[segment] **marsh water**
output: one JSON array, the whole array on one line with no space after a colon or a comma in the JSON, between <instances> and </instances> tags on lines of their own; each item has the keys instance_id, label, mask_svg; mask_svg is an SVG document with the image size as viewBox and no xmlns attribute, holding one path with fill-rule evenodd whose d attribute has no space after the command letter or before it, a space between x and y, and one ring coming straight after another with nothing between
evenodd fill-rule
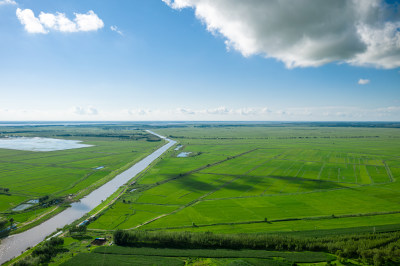
<instances>
[{"instance_id":1,"label":"marsh water","mask_svg":"<svg viewBox=\"0 0 400 266\"><path fill-rule=\"evenodd\" d=\"M177 155L178 158L182 158L189 157L192 152L182 152Z\"/></svg>"},{"instance_id":2,"label":"marsh water","mask_svg":"<svg viewBox=\"0 0 400 266\"><path fill-rule=\"evenodd\" d=\"M43 152L64 150L71 149L81 148L94 146L93 145L83 144L78 140L70 140L49 138L33 137L8 137L6 138L0 138L0 148L8 149Z\"/></svg>"},{"instance_id":3,"label":"marsh water","mask_svg":"<svg viewBox=\"0 0 400 266\"><path fill-rule=\"evenodd\" d=\"M171 147L176 143L176 142L159 135L149 130L148 132L166 140L168 143L158 149L148 156L137 163L127 170L120 174L110 181L92 192L78 202L71 204L71 207L56 215L52 218L33 228L19 234L12 235L2 240L0 247L0 264L5 262L19 255L29 247L33 247L45 239L49 235L56 231L58 228L62 228L80 218L100 204L104 200L113 194L119 187L123 185L142 171Z\"/></svg>"}]
</instances>

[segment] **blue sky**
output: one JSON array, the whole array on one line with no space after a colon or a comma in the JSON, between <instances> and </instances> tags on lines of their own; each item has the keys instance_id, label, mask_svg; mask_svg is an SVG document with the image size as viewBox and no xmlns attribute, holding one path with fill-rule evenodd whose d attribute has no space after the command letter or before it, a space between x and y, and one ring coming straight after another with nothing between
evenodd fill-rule
<instances>
[{"instance_id":1,"label":"blue sky","mask_svg":"<svg viewBox=\"0 0 400 266\"><path fill-rule=\"evenodd\" d=\"M280 22L277 18L273 21L256 20L249 7L239 10L224 0L212 5L205 0L170 1L154 0L84 1L66 0L2 0L0 6L0 121L21 120L207 120L310 121L333 120L400 120L400 42L389 47L386 43L377 43L387 47L388 53L377 55L353 40L355 35L346 28L327 36L321 39L318 30L329 32L329 28L307 30L307 26ZM360 39L378 35L380 28L400 27L398 7L392 3L386 3L385 12L392 11L390 23L373 27L366 23L364 34L358 27ZM27 10L31 10L38 22L40 12L52 15L51 19L58 19L57 14L62 13L71 22L69 30L62 30L61 22L53 25L41 18L38 28L27 28L27 23L33 23ZM306 45L293 36L292 29L309 37ZM400 40L398 28L388 38L392 41ZM250 1L257 9L266 8L272 10L277 7L257 6L259 1ZM87 20L75 20L77 14L87 15ZM345 36L337 46L328 45L341 38L336 36ZM298 14L298 21L302 22L308 14ZM367 48L378 46L369 39L364 43L373 43ZM355 11L343 6L350 14ZM335 21L332 29L340 28ZM239 20L231 14L240 14ZM358 84L362 78L366 84ZM278 9L285 14L290 11Z\"/></svg>"}]
</instances>

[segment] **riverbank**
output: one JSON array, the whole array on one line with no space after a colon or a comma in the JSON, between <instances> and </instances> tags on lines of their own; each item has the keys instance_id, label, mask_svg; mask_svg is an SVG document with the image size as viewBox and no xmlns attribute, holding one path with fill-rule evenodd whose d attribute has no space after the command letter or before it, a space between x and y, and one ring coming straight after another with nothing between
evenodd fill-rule
<instances>
[{"instance_id":1,"label":"riverbank","mask_svg":"<svg viewBox=\"0 0 400 266\"><path fill-rule=\"evenodd\" d=\"M116 191L117 191L120 186L125 184L138 174L144 170L155 160L175 144L176 142L161 136L167 143L125 171L119 174L114 178L108 182L92 192L88 195L80 200L80 202L72 203L70 208L67 209L41 224L22 233L11 236L3 240L0 246L0 263L3 263L19 255L28 248L35 246L59 228L61 228L75 221L99 205ZM153 134L150 130L149 133Z\"/></svg>"}]
</instances>

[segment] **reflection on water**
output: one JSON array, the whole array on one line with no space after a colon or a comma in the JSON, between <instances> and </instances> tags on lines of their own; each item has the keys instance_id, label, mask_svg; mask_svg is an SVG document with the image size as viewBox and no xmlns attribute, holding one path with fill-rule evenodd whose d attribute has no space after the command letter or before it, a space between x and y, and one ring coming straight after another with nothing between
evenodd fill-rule
<instances>
[{"instance_id":1,"label":"reflection on water","mask_svg":"<svg viewBox=\"0 0 400 266\"><path fill-rule=\"evenodd\" d=\"M24 204L21 204L11 210L14 211L21 211L26 209L34 205L32 204L26 203L22 203Z\"/></svg>"},{"instance_id":2,"label":"reflection on water","mask_svg":"<svg viewBox=\"0 0 400 266\"><path fill-rule=\"evenodd\" d=\"M32 199L25 203L23 203L13 208L12 211L21 211L31 207L40 202L39 201L38 199Z\"/></svg>"},{"instance_id":3,"label":"reflection on water","mask_svg":"<svg viewBox=\"0 0 400 266\"><path fill-rule=\"evenodd\" d=\"M184 145L179 145L173 150L177 151L180 150L183 146Z\"/></svg>"},{"instance_id":4,"label":"reflection on water","mask_svg":"<svg viewBox=\"0 0 400 266\"><path fill-rule=\"evenodd\" d=\"M57 151L62 150L73 149L93 146L94 145L81 144L82 141L76 140L70 140L47 138L33 137L11 137L7 138L0 138L0 148L9 149L29 151L36 151L40 152Z\"/></svg>"},{"instance_id":5,"label":"reflection on water","mask_svg":"<svg viewBox=\"0 0 400 266\"><path fill-rule=\"evenodd\" d=\"M187 157L193 152L182 152L178 154L178 155L176 156L180 158Z\"/></svg>"},{"instance_id":6,"label":"reflection on water","mask_svg":"<svg viewBox=\"0 0 400 266\"><path fill-rule=\"evenodd\" d=\"M167 139L164 137L149 131L148 132L156 135L168 141L169 142L133 166L110 181L94 191L80 201L72 204L71 207L65 210L52 218L37 226L22 233L3 239L0 245L0 264L20 254L28 248L36 245L45 239L50 234L57 230L57 228L62 228L66 225L80 218L98 205L114 193L119 187L123 185L147 167L151 163L176 143L175 141Z\"/></svg>"}]
</instances>

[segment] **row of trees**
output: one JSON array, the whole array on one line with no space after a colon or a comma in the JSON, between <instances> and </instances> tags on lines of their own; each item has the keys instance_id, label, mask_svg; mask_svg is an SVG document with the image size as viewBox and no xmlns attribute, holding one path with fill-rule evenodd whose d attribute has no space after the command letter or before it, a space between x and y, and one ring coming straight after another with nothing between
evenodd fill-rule
<instances>
[{"instance_id":1,"label":"row of trees","mask_svg":"<svg viewBox=\"0 0 400 266\"><path fill-rule=\"evenodd\" d=\"M122 134L120 133L78 133L74 134L59 134L55 136L64 137L92 137L111 138L115 138L127 140L137 140L144 139L147 141L161 141L161 138L158 137L152 134L148 134L148 133L144 134L138 133L133 134L127 133Z\"/></svg>"},{"instance_id":2,"label":"row of trees","mask_svg":"<svg viewBox=\"0 0 400 266\"><path fill-rule=\"evenodd\" d=\"M13 229L16 229L16 227L14 224L14 218L7 219L3 218L0 217L0 238L2 238L8 236Z\"/></svg>"},{"instance_id":3,"label":"row of trees","mask_svg":"<svg viewBox=\"0 0 400 266\"><path fill-rule=\"evenodd\" d=\"M4 218L0 217L0 230L4 228L8 224L8 220Z\"/></svg>"},{"instance_id":4,"label":"row of trees","mask_svg":"<svg viewBox=\"0 0 400 266\"><path fill-rule=\"evenodd\" d=\"M14 265L19 266L37 265L46 264L54 257L59 253L61 252L68 251L63 249L64 239L58 237L54 237L49 240L44 242L41 246L37 247L33 250L32 254L24 259L14 264Z\"/></svg>"},{"instance_id":5,"label":"row of trees","mask_svg":"<svg viewBox=\"0 0 400 266\"><path fill-rule=\"evenodd\" d=\"M131 232L119 230L114 233L114 241L117 245L126 246L146 246L176 248L217 248L240 249L255 249L285 251L320 251L335 254L342 258L350 258L359 259L368 264L382 265L389 262L400 262L400 232L375 234L339 235L324 237L308 237L284 235L254 234L214 234L209 232L203 233L180 232L138 231L131 231Z\"/></svg>"},{"instance_id":6,"label":"row of trees","mask_svg":"<svg viewBox=\"0 0 400 266\"><path fill-rule=\"evenodd\" d=\"M5 194L9 193L10 188L9 190L9 188L1 187L0 188L0 193L7 193Z\"/></svg>"},{"instance_id":7,"label":"row of trees","mask_svg":"<svg viewBox=\"0 0 400 266\"><path fill-rule=\"evenodd\" d=\"M218 140L234 140L251 139L264 140L269 139L273 140L274 139L340 139L371 138L378 138L381 136L285 136L279 137L275 136L271 137L252 137L248 138L242 137L201 137L187 136L183 136L169 135L169 138L180 139L197 139Z\"/></svg>"}]
</instances>

